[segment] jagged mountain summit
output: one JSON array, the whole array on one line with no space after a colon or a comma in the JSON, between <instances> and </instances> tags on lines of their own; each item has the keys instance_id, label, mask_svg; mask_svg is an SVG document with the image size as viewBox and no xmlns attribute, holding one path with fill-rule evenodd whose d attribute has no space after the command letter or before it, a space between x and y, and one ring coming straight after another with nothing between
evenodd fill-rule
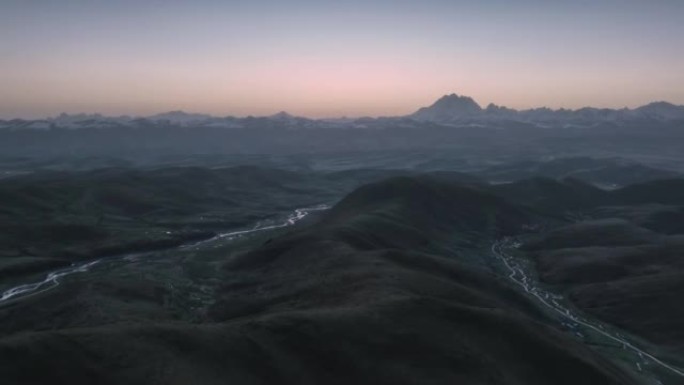
<instances>
[{"instance_id":1,"label":"jagged mountain summit","mask_svg":"<svg viewBox=\"0 0 684 385\"><path fill-rule=\"evenodd\" d=\"M423 107L411 116L415 119L423 121L445 121L469 117L473 117L481 114L482 108L470 97L464 96L460 96L456 94L450 94L442 97L429 107Z\"/></svg>"}]
</instances>

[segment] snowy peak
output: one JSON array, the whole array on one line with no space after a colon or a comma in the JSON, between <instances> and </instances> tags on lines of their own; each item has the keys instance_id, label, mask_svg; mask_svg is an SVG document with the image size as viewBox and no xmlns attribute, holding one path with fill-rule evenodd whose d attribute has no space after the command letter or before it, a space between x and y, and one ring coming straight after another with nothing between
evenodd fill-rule
<instances>
[{"instance_id":1,"label":"snowy peak","mask_svg":"<svg viewBox=\"0 0 684 385\"><path fill-rule=\"evenodd\" d=\"M471 97L465 96L460 96L454 93L443 96L432 105L431 108L443 109L461 109L468 112L479 112L481 108Z\"/></svg>"},{"instance_id":2,"label":"snowy peak","mask_svg":"<svg viewBox=\"0 0 684 385\"><path fill-rule=\"evenodd\" d=\"M429 107L422 108L412 115L414 119L422 121L448 121L471 117L475 116L482 112L482 108L470 97L464 96L460 96L456 94L450 94L442 97Z\"/></svg>"}]
</instances>

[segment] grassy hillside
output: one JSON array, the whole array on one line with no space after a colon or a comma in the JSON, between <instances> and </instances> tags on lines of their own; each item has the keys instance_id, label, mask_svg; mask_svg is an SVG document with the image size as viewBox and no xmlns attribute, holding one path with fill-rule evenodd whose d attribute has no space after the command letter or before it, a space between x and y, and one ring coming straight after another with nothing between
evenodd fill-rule
<instances>
[{"instance_id":1,"label":"grassy hillside","mask_svg":"<svg viewBox=\"0 0 684 385\"><path fill-rule=\"evenodd\" d=\"M657 203L669 205L684 205L684 179L667 179L660 180L628 186L613 192L610 196L620 203L629 205L649 203Z\"/></svg>"},{"instance_id":2,"label":"grassy hillside","mask_svg":"<svg viewBox=\"0 0 684 385\"><path fill-rule=\"evenodd\" d=\"M577 306L598 318L643 337L676 355L684 355L684 312L678 301L684 293L684 235L658 233L640 226L626 219L604 219L602 220L581 222L551 231L528 242L524 248L532 252L542 281L555 286L564 291ZM616 214L627 212L633 214L644 209L629 211L623 207L601 211Z\"/></svg>"},{"instance_id":3,"label":"grassy hillside","mask_svg":"<svg viewBox=\"0 0 684 385\"><path fill-rule=\"evenodd\" d=\"M190 241L211 237L217 232L250 226L260 221L268 220L298 207L336 201L358 185L390 176L408 173L404 171L362 170L324 173L296 172L250 166L224 168L177 167L143 170L124 168L110 168L78 172L46 171L0 179L0 276L13 277L69 264L74 261L124 253L173 247ZM456 179L458 174L447 174Z\"/></svg>"},{"instance_id":4,"label":"grassy hillside","mask_svg":"<svg viewBox=\"0 0 684 385\"><path fill-rule=\"evenodd\" d=\"M476 186L453 183L439 178L425 176L395 178L361 187L349 195L333 208L321 225L333 229L359 247L409 247L413 249L436 251L430 245L452 244L456 247L474 248L484 239L517 232L533 219L528 212Z\"/></svg>"},{"instance_id":5,"label":"grassy hillside","mask_svg":"<svg viewBox=\"0 0 684 385\"><path fill-rule=\"evenodd\" d=\"M514 181L542 177L554 179L563 179L572 178L604 187L618 187L662 179L678 177L682 175L674 171L661 169L648 166L623 158L566 157L545 161L528 161L510 162L486 168L479 173L484 178L495 181Z\"/></svg>"},{"instance_id":6,"label":"grassy hillside","mask_svg":"<svg viewBox=\"0 0 684 385\"><path fill-rule=\"evenodd\" d=\"M37 271L81 259L89 259L132 251L139 251L171 247L189 241L211 237L216 231L248 225L298 204L307 204L319 199L315 190L294 173L248 167L226 169L176 168L142 171L127 169L106 169L83 172L43 172L0 180L0 276L15 276L19 273Z\"/></svg>"},{"instance_id":7,"label":"grassy hillside","mask_svg":"<svg viewBox=\"0 0 684 385\"><path fill-rule=\"evenodd\" d=\"M593 351L547 325L548 319L525 297L485 266L472 261L480 246L500 236L517 232L533 218L527 211L481 189L423 177L400 177L356 189L320 219L277 237L253 242L246 252L236 253L232 245L209 252L222 265L215 273L219 286L208 294L212 296L204 316L191 322L169 315L169 286L149 281L156 269L139 267L133 271L148 272L147 278L133 274L97 276L87 285L73 284L0 311L0 324L5 328L22 313L28 318L39 302L42 313L60 309L58 298L94 298L88 314L79 308L64 313L60 330L13 333L0 339L0 375L7 384L43 383L62 384L189 384L266 384L456 384L636 384L635 380ZM110 309L125 309L126 318L106 317ZM98 318L99 322L89 321L88 315Z\"/></svg>"},{"instance_id":8,"label":"grassy hillside","mask_svg":"<svg viewBox=\"0 0 684 385\"><path fill-rule=\"evenodd\" d=\"M575 179L558 180L539 177L509 183L493 185L491 189L498 195L507 199L524 205L531 209L543 214L558 217L562 217L568 213L591 208L604 203L608 196L607 192L596 187Z\"/></svg>"}]
</instances>

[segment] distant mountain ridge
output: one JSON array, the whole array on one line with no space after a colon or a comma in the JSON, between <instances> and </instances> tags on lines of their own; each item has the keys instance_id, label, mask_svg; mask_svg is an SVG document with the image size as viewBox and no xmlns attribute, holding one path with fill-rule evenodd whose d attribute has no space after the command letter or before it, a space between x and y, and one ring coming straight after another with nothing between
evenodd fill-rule
<instances>
[{"instance_id":1,"label":"distant mountain ridge","mask_svg":"<svg viewBox=\"0 0 684 385\"><path fill-rule=\"evenodd\" d=\"M502 122L510 121L544 125L589 125L597 123L649 120L654 121L684 121L684 106L662 101L655 102L633 109L614 109L587 107L575 110L567 109L552 109L544 107L524 110L518 110L490 103L486 108L482 108L473 98L453 93L440 98L430 106L420 108L414 113L407 116L383 117L376 118L364 117L353 119L313 119L292 115L284 111L272 115L260 117L236 117L232 116L218 117L207 114L192 113L176 110L144 117L120 116L115 117L98 114L69 114L63 113L56 117L32 120L22 119L0 120L0 129L24 129L47 130L55 128L69 129L165 126L231 128L245 128L255 121L290 128L312 127L331 128L363 128L379 123L388 122L395 126L418 125L425 123L448 124Z\"/></svg>"},{"instance_id":2,"label":"distant mountain ridge","mask_svg":"<svg viewBox=\"0 0 684 385\"><path fill-rule=\"evenodd\" d=\"M565 109L554 110L546 107L523 110L517 110L491 104L484 109L470 97L451 94L444 96L430 106L421 108L408 117L421 121L440 123L448 123L466 120L510 120L528 122L595 122L637 120L641 119L650 120L684 120L684 106L680 106L664 101L655 102L633 109L616 109L585 107L577 110Z\"/></svg>"}]
</instances>

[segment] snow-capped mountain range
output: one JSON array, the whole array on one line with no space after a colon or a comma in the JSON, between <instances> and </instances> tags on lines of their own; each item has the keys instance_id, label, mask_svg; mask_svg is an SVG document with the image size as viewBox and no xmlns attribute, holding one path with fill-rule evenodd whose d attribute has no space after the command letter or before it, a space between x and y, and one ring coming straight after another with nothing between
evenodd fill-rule
<instances>
[{"instance_id":1,"label":"snow-capped mountain range","mask_svg":"<svg viewBox=\"0 0 684 385\"><path fill-rule=\"evenodd\" d=\"M568 125L589 125L598 123L646 120L669 121L684 121L684 106L663 102L655 102L633 109L605 109L588 107L575 110L540 108L524 110L517 110L491 104L483 108L470 97L451 94L442 97L430 106L421 108L413 114L401 117L345 119L312 119L294 116L283 111L270 116L241 118L229 116L222 117L179 111L172 111L145 117L118 116L114 117L97 114L62 114L52 118L32 120L18 119L0 120L0 129L9 130L30 129L39 130L62 129L72 129L162 126L232 128L244 128L254 124L292 128L314 127L329 128L359 128L372 127L380 122L403 126L426 123L447 125L501 122L511 121L562 127Z\"/></svg>"},{"instance_id":2,"label":"snow-capped mountain range","mask_svg":"<svg viewBox=\"0 0 684 385\"><path fill-rule=\"evenodd\" d=\"M422 108L410 116L415 120L441 123L459 122L466 120L508 120L537 123L548 122L594 122L640 120L684 120L684 107L665 102L656 102L633 109L606 109L587 107L575 110L567 109L554 110L547 108L538 108L526 110L517 110L490 104L484 109L470 97L452 94L443 96L431 106Z\"/></svg>"}]
</instances>

